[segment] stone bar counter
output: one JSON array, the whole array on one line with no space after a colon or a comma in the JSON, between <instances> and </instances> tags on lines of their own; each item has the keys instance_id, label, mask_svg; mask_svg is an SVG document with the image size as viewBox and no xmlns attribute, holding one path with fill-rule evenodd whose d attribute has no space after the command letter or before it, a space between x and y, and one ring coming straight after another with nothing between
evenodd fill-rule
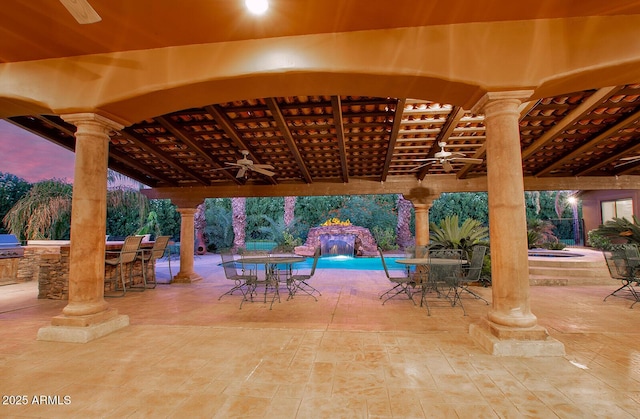
<instances>
[{"instance_id":1,"label":"stone bar counter","mask_svg":"<svg viewBox=\"0 0 640 419\"><path fill-rule=\"evenodd\" d=\"M28 242L24 249L24 257L19 260L16 280L19 282L38 281L39 292L38 299L57 299L64 300L68 299L69 262L70 242L53 240L33 240ZM116 257L123 244L121 241L107 241L106 250L113 253L107 253L107 257ZM134 284L142 283L141 265L139 261L134 264L133 277ZM110 278L115 274L113 266L105 266L105 277ZM141 247L151 249L153 242L143 242ZM108 288L114 284L107 284L106 292L113 290ZM128 268L125 273L128 277Z\"/></svg>"}]
</instances>

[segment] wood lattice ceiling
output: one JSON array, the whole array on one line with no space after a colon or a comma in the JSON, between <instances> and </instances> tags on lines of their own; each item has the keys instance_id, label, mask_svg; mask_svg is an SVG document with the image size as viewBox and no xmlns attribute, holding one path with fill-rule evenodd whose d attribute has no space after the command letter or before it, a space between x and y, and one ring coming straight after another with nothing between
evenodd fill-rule
<instances>
[{"instance_id":1,"label":"wood lattice ceiling","mask_svg":"<svg viewBox=\"0 0 640 419\"><path fill-rule=\"evenodd\" d=\"M111 140L109 164L114 169L152 187L333 182L347 182L351 179L382 181L394 176L412 175L423 180L426 176L445 173L441 164L435 163L416 171L417 159L431 158L438 149L438 142L445 141L448 149L481 159L485 158L484 117L452 105L410 99L340 96L298 96L254 99L214 104L200 108L186 109L139 122L114 135ZM525 176L551 177L640 175L640 160L633 162L621 159L640 155L640 84L586 91L546 98L522 105L520 124L523 172ZM74 149L74 127L55 116L34 116L10 117L12 122L67 148ZM241 150L249 150L249 156L255 163L272 165L277 175L270 177L250 172L247 178L236 178L236 168L227 166L242 157ZM486 164L453 163L453 173L460 179L486 176Z\"/></svg>"}]
</instances>

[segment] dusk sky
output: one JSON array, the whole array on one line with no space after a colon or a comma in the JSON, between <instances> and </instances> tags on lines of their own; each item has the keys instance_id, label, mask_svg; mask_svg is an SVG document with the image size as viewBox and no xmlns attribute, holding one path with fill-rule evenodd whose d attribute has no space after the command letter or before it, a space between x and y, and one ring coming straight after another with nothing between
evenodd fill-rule
<instances>
[{"instance_id":1,"label":"dusk sky","mask_svg":"<svg viewBox=\"0 0 640 419\"><path fill-rule=\"evenodd\" d=\"M17 127L6 121L0 120L0 172L10 173L26 180L31 183L54 178L72 182L74 173L74 153L43 138Z\"/></svg>"}]
</instances>

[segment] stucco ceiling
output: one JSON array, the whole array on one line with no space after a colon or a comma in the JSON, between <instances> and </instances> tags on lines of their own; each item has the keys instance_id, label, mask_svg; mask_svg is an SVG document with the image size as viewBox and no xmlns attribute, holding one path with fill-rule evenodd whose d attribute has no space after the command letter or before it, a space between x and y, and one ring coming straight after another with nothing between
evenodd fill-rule
<instances>
[{"instance_id":1,"label":"stucco ceiling","mask_svg":"<svg viewBox=\"0 0 640 419\"><path fill-rule=\"evenodd\" d=\"M531 101L522 104L520 115L522 161L524 177L561 178L640 176L640 160L628 160L640 154L640 72L628 59L628 50L618 60L608 34L603 29L608 21L586 26L582 20L570 20L564 25L554 25L564 19L640 15L640 1L586 1L552 0L525 3L502 0L395 1L379 0L272 0L269 14L260 20L247 14L241 1L199 1L139 0L133 1L89 0L103 21L90 25L79 25L58 1L9 0L4 6L0 35L0 65L6 77L39 76L37 80L55 87L38 89L27 86L35 77L0 85L14 96L0 98L29 110L42 106L40 113L5 110L6 119L69 149L75 149L74 126L63 121L54 111L92 111L134 122L111 137L109 166L153 188L270 185L347 184L356 180L384 182L394 178L428 180L447 174L461 180L486 177L484 116L467 109L489 88L482 83L500 84L503 77L505 86L537 89ZM253 84L245 66L233 75L228 63L244 62L267 44L254 44L251 40L292 39L326 52L325 44L334 35L359 31L364 35L329 44L349 46L341 56L319 57L316 67L339 61L341 69L294 73L290 68L260 69ZM528 26L524 41L540 36L538 44L520 45L502 37L503 25L473 46L465 40L484 32L486 23L509 22L508 30L517 35L520 22L547 21L543 26ZM357 81L346 64L356 45L367 45L368 39L385 48L371 49L370 61L381 67ZM607 81L570 74L572 68L595 68L585 47L592 40L601 40L593 57L611 63L612 80L625 80L605 88ZM443 141L449 150L483 161L478 164L453 163L450 172L438 161L416 170L422 159L434 158ZM242 149L255 164L271 165L274 177L251 172L237 178L237 168L229 165L242 157ZM444 45L456 45L455 54L445 48L406 45L416 35L433 41L445 33L451 37ZM195 80L187 90L173 90L171 73L178 77L190 76ZM508 52L520 48L526 52L511 73L499 71L510 66ZM186 46L223 46L220 61L194 53L211 50ZM211 86L197 81L209 68L222 74ZM573 79L562 86L547 77L558 67L558 80ZM157 50L158 54L144 61L138 51ZM574 27L581 31L560 39L556 36ZM393 94L402 90L422 93L421 97ZM476 80L463 81L471 69L479 74ZM325 79L331 94L317 94ZM202 73L189 72L201 57ZM551 54L553 37L564 45ZM569 49L577 41L586 43L575 53ZM381 61L398 74L385 75ZM164 109L161 104L172 112L156 114L148 109ZM503 57L504 62L482 60L488 56ZM160 74L163 85L145 77ZM235 99L206 101L207 95ZM127 58L106 54L127 51ZM424 64L414 70L410 58ZM620 39L627 47L636 40ZM504 39L504 51L494 41ZM166 62L166 68L153 68L159 62ZM397 28L399 32L373 32ZM271 93L256 98L257 91ZM66 82L78 82L76 90ZM622 22L632 28L633 21Z\"/></svg>"}]
</instances>

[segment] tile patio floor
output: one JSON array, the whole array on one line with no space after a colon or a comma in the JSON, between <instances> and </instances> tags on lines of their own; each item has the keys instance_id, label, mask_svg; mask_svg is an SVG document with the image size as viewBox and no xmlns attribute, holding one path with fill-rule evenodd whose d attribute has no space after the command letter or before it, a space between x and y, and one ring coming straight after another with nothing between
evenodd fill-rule
<instances>
[{"instance_id":1,"label":"tile patio floor","mask_svg":"<svg viewBox=\"0 0 640 419\"><path fill-rule=\"evenodd\" d=\"M464 299L468 317L458 308L434 303L431 316L407 299L392 299L383 306L377 296L389 286L383 271L319 270L312 282L323 293L318 302L301 295L289 301L276 302L271 310L262 302L247 303L239 311L240 295L220 297L230 286L213 255L195 259L196 271L206 278L194 284L159 285L155 290L127 294L125 298L108 300L111 306L130 317L131 326L86 344L35 341L36 333L66 306L64 301L37 300L34 283L0 286L0 389L3 397L0 418L58 417L63 418L367 418L525 418L640 418L640 304L629 310L630 301L620 298L601 299L618 286L531 287L531 305L539 323L566 346L565 357L522 358L489 356L474 343L468 333L469 324L485 316L489 308L480 301ZM22 394L28 397L26 406L3 404ZM34 404L42 394L61 404ZM158 267L160 279L169 277L165 264ZM490 288L478 288L479 292L490 299Z\"/></svg>"}]
</instances>

